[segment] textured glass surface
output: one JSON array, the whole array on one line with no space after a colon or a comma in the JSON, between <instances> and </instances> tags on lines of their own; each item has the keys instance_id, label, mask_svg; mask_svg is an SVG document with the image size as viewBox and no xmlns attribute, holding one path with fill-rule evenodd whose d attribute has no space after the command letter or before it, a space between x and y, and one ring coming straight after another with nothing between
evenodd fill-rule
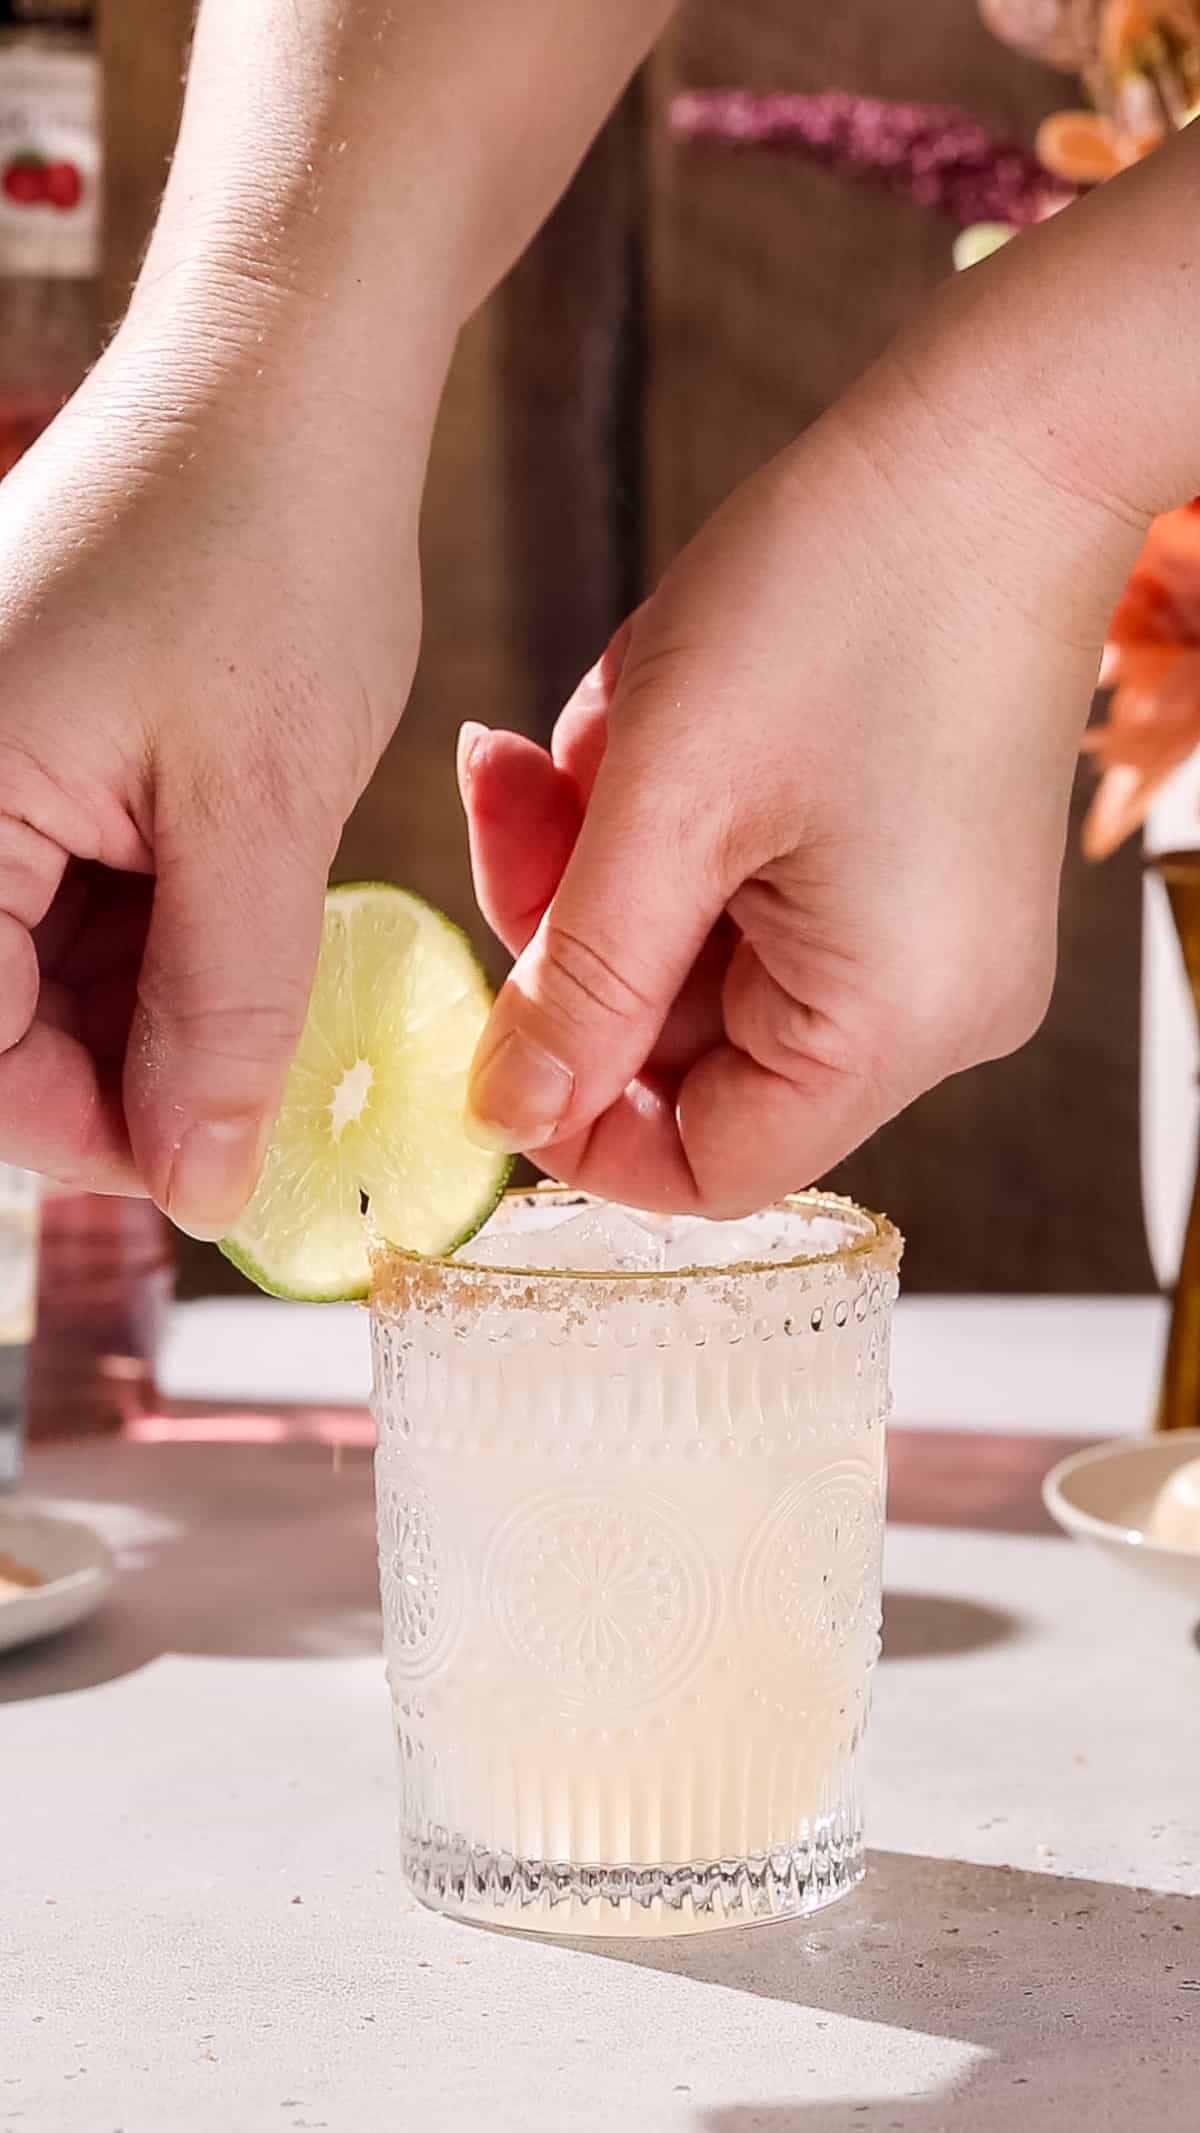
<instances>
[{"instance_id":1,"label":"textured glass surface","mask_svg":"<svg viewBox=\"0 0 1200 2133\"><path fill-rule=\"evenodd\" d=\"M854 1884L863 1868L855 1767L878 1644L889 1323L901 1244L891 1228L829 1198L794 1202L800 1263L653 1276L520 1272L384 1258L372 1302L380 1562L388 1672L396 1716L405 1871L427 1902L510 1926L589 1934L685 1931L811 1910Z\"/></svg>"}]
</instances>

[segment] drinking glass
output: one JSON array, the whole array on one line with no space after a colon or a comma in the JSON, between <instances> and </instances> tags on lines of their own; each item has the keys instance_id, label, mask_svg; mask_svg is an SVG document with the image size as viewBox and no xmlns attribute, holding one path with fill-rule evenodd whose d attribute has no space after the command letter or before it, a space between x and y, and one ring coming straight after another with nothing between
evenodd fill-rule
<instances>
[{"instance_id":1,"label":"drinking glass","mask_svg":"<svg viewBox=\"0 0 1200 2133\"><path fill-rule=\"evenodd\" d=\"M594 1267L577 1264L581 1195L546 1189L509 1195L481 1241L451 1262L378 1254L371 1306L379 1545L386 1657L398 1741L404 1872L431 1906L499 1925L587 1935L680 1933L814 1911L852 1888L864 1871L858 1766L879 1632L889 1332L902 1241L890 1223L833 1196L799 1195L747 1225L694 1224L670 1249L708 1263L645 1267L606 1247L598 1210ZM572 1264L555 1265L555 1226L572 1225Z\"/></svg>"}]
</instances>

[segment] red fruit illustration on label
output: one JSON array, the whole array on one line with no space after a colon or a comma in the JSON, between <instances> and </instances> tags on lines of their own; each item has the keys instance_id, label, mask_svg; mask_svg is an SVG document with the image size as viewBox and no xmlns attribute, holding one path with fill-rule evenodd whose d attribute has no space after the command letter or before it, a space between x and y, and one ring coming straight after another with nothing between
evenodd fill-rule
<instances>
[{"instance_id":1,"label":"red fruit illustration on label","mask_svg":"<svg viewBox=\"0 0 1200 2133\"><path fill-rule=\"evenodd\" d=\"M42 172L42 197L54 207L62 211L69 211L78 205L83 191L81 175L76 165L68 160L64 159L47 162Z\"/></svg>"},{"instance_id":2,"label":"red fruit illustration on label","mask_svg":"<svg viewBox=\"0 0 1200 2133\"><path fill-rule=\"evenodd\" d=\"M10 160L4 169L0 180L5 196L17 205L37 204L45 197L46 166L41 158L32 154L22 154Z\"/></svg>"}]
</instances>

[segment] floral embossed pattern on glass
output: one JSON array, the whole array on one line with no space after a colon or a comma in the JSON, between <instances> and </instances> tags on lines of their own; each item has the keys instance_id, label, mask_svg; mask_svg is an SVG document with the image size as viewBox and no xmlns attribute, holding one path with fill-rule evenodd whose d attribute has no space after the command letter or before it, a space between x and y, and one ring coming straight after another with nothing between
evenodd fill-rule
<instances>
[{"instance_id":1,"label":"floral embossed pattern on glass","mask_svg":"<svg viewBox=\"0 0 1200 2133\"><path fill-rule=\"evenodd\" d=\"M739 1226L655 1224L594 1268L578 1260L582 1199L546 1188L507 1199L486 1236L453 1263L380 1255L372 1302L380 1556L386 1651L399 1746L403 1845L407 1877L427 1903L499 1924L581 1934L675 1933L812 1911L852 1887L864 1870L856 1772L878 1642L889 1325L901 1245L892 1226L835 1198L806 1195Z\"/></svg>"}]
</instances>

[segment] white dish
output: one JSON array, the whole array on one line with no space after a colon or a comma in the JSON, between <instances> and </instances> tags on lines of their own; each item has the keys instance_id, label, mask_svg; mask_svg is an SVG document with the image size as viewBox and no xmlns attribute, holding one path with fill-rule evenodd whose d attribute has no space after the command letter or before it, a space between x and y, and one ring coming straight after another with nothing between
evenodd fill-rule
<instances>
[{"instance_id":1,"label":"white dish","mask_svg":"<svg viewBox=\"0 0 1200 2133\"><path fill-rule=\"evenodd\" d=\"M1043 1498L1050 1514L1068 1534L1097 1545L1145 1579L1174 1590L1200 1603L1200 1550L1168 1544L1150 1537L1147 1528L1155 1498L1173 1471L1200 1456L1200 1428L1140 1438L1094 1448L1070 1455L1051 1470L1043 1484Z\"/></svg>"},{"instance_id":2,"label":"white dish","mask_svg":"<svg viewBox=\"0 0 1200 2133\"><path fill-rule=\"evenodd\" d=\"M0 1551L41 1574L44 1582L0 1603L0 1652L45 1638L82 1620L100 1604L113 1582L115 1565L110 1551L99 1535L83 1524L57 1515L51 1510L15 1499L0 1502Z\"/></svg>"}]
</instances>

